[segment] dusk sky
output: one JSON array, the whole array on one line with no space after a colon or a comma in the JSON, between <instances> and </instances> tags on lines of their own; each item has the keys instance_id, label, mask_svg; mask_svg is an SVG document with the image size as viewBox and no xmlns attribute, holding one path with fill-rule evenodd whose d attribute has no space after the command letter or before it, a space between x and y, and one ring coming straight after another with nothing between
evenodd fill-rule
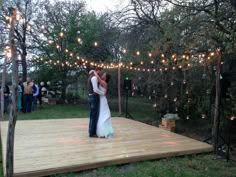
<instances>
[{"instance_id":1,"label":"dusk sky","mask_svg":"<svg viewBox=\"0 0 236 177\"><path fill-rule=\"evenodd\" d=\"M120 8L124 7L129 4L130 0L84 0L86 1L88 6L88 10L93 10L97 12L105 12L111 10L113 11L117 9L122 9Z\"/></svg>"}]
</instances>

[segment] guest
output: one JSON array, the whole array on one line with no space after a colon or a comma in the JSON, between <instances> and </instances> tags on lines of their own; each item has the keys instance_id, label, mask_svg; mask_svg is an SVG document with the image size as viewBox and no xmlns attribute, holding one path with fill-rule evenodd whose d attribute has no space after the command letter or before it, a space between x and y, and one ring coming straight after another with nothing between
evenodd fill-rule
<instances>
[{"instance_id":1,"label":"guest","mask_svg":"<svg viewBox=\"0 0 236 177\"><path fill-rule=\"evenodd\" d=\"M18 93L17 94L17 105L18 111L22 110L22 87L20 83L19 82L17 89Z\"/></svg>"},{"instance_id":2,"label":"guest","mask_svg":"<svg viewBox=\"0 0 236 177\"><path fill-rule=\"evenodd\" d=\"M3 91L4 97L4 113L7 113L8 112L8 108L10 100L10 95L9 97L10 93L10 90L7 84L5 84L5 87ZM1 87L2 87L0 83L0 89L1 91Z\"/></svg>"},{"instance_id":3,"label":"guest","mask_svg":"<svg viewBox=\"0 0 236 177\"><path fill-rule=\"evenodd\" d=\"M22 92L21 93L21 111L24 111L23 106L24 108L24 99L23 94L24 96L23 89L24 91L23 81L22 77L19 77L19 83L18 83L21 88Z\"/></svg>"},{"instance_id":4,"label":"guest","mask_svg":"<svg viewBox=\"0 0 236 177\"><path fill-rule=\"evenodd\" d=\"M37 98L39 94L39 87L37 82L35 81L34 80L33 94L32 110L33 111L35 111L37 107Z\"/></svg>"},{"instance_id":5,"label":"guest","mask_svg":"<svg viewBox=\"0 0 236 177\"><path fill-rule=\"evenodd\" d=\"M32 110L33 93L33 91L34 83L32 82L31 81L30 77L27 77L26 83L25 81L23 84L23 98L24 102L23 100L24 105L23 108L23 112L31 112Z\"/></svg>"},{"instance_id":6,"label":"guest","mask_svg":"<svg viewBox=\"0 0 236 177\"><path fill-rule=\"evenodd\" d=\"M42 86L41 85L37 85L39 86L39 93L37 98L39 102L40 107L42 104Z\"/></svg>"}]
</instances>

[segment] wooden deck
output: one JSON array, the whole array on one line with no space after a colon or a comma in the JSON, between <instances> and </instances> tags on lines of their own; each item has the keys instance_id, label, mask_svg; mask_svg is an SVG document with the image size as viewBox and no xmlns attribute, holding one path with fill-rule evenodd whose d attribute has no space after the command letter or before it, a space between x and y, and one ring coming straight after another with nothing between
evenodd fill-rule
<instances>
[{"instance_id":1,"label":"wooden deck","mask_svg":"<svg viewBox=\"0 0 236 177\"><path fill-rule=\"evenodd\" d=\"M209 152L213 150L211 146L207 144L173 133L148 125L135 121L123 118L112 118L115 134L114 138L110 139L89 138L87 133L88 125L88 118L83 119L68 119L38 120L18 121L16 126L15 149L15 168L14 170L15 176L27 177L34 176L42 176L71 171L77 171L115 164L119 164L152 159L158 159L167 157L198 153ZM6 142L7 122L1 122L1 129L3 157L3 161L5 165Z\"/></svg>"}]
</instances>

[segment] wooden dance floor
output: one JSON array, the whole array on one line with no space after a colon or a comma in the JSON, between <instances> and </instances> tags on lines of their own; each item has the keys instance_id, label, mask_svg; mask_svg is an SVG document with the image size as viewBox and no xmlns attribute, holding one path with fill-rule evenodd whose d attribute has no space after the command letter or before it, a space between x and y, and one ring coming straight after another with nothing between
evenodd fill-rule
<instances>
[{"instance_id":1,"label":"wooden dance floor","mask_svg":"<svg viewBox=\"0 0 236 177\"><path fill-rule=\"evenodd\" d=\"M87 118L81 119L37 120L32 120L18 121L16 126L15 147L15 163L14 176L28 177L33 176L41 176L72 171L77 171L110 165L118 164L169 157L208 152L213 150L212 146L205 143L201 142L145 124L135 121L123 118L112 118L115 134L114 138L110 139L89 138L87 132L89 120ZM5 164L6 142L7 122L2 122L1 129L3 156L3 164Z\"/></svg>"}]
</instances>

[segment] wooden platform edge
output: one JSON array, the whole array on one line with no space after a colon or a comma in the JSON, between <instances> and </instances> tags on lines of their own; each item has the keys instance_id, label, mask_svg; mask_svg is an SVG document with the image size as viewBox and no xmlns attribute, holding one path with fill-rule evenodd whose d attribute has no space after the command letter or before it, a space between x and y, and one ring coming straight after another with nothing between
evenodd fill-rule
<instances>
[{"instance_id":1,"label":"wooden platform edge","mask_svg":"<svg viewBox=\"0 0 236 177\"><path fill-rule=\"evenodd\" d=\"M121 158L114 160L110 160L97 163L92 163L79 165L71 166L60 168L51 169L39 171L34 171L26 173L22 173L14 174L14 177L26 177L24 176L31 177L40 177L58 174L61 174L71 172L80 172L80 171L92 169L102 167L114 165L126 164L134 162L140 162L148 160L156 160L164 158L175 157L179 157L185 155L198 154L209 153L213 151L213 147L209 147L211 148L206 148L193 150L185 151L174 152L170 153L152 154L147 155L130 157L126 159L127 158Z\"/></svg>"}]
</instances>

